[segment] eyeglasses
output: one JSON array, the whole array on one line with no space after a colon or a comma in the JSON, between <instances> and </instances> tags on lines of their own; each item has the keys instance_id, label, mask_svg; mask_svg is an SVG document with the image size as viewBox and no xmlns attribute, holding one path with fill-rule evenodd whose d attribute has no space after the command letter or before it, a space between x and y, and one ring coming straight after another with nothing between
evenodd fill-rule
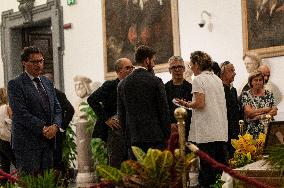
<instances>
[{"instance_id":1,"label":"eyeglasses","mask_svg":"<svg viewBox=\"0 0 284 188\"><path fill-rule=\"evenodd\" d=\"M39 59L41 60L29 60L28 62L32 63L34 65L40 63L44 63L44 59Z\"/></svg>"},{"instance_id":2,"label":"eyeglasses","mask_svg":"<svg viewBox=\"0 0 284 188\"><path fill-rule=\"evenodd\" d=\"M169 69L174 70L183 70L185 67L181 65L177 65L179 66L173 66Z\"/></svg>"},{"instance_id":3,"label":"eyeglasses","mask_svg":"<svg viewBox=\"0 0 284 188\"><path fill-rule=\"evenodd\" d=\"M128 70L132 70L136 67L132 66L127 66L125 67L124 68L124 69Z\"/></svg>"}]
</instances>

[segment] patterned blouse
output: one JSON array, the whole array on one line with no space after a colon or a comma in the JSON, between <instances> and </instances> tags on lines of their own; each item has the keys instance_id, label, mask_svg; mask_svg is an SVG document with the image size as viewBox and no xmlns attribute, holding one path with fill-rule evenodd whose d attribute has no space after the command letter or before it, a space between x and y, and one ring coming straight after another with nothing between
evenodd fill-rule
<instances>
[{"instance_id":1,"label":"patterned blouse","mask_svg":"<svg viewBox=\"0 0 284 188\"><path fill-rule=\"evenodd\" d=\"M271 107L275 106L275 101L273 95L273 93L267 90L265 90L265 92L264 96L253 96L251 90L247 90L249 91L244 91L241 98L242 107L249 105L254 108L258 109L260 108ZM254 139L256 139L260 133L264 131L264 127L260 120L255 120L246 118L247 130L249 133L253 135Z\"/></svg>"}]
</instances>

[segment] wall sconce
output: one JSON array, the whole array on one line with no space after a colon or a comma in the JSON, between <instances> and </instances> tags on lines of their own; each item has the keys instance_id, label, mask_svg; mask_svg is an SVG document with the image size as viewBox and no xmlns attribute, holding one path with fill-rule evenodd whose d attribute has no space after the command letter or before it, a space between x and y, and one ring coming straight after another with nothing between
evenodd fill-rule
<instances>
[{"instance_id":1,"label":"wall sconce","mask_svg":"<svg viewBox=\"0 0 284 188\"><path fill-rule=\"evenodd\" d=\"M208 19L208 22L207 27L210 33L211 31L212 33L213 27L213 25L211 21L211 14L207 11L203 10L201 13L201 20L198 24L200 28L203 28L206 24L206 20L204 19L204 15L207 15Z\"/></svg>"}]
</instances>

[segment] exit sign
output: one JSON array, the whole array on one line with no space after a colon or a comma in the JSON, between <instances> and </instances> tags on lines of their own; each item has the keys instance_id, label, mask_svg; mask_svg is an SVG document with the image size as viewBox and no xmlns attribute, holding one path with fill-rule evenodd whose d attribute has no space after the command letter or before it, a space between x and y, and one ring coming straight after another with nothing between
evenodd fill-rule
<instances>
[{"instance_id":1,"label":"exit sign","mask_svg":"<svg viewBox=\"0 0 284 188\"><path fill-rule=\"evenodd\" d=\"M67 0L67 5L74 5L76 1L77 0Z\"/></svg>"}]
</instances>

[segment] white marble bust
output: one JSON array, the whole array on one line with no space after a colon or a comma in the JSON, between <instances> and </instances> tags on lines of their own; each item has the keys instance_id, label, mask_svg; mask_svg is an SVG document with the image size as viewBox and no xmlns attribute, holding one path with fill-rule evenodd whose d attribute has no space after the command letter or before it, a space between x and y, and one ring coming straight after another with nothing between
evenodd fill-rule
<instances>
[{"instance_id":1,"label":"white marble bust","mask_svg":"<svg viewBox=\"0 0 284 188\"><path fill-rule=\"evenodd\" d=\"M87 98L91 93L92 92L91 87L92 80L85 76L77 75L72 79L74 80L75 92L76 94L79 98L75 106L75 122L86 122L86 115L81 111L80 104L83 102L87 102Z\"/></svg>"}]
</instances>

